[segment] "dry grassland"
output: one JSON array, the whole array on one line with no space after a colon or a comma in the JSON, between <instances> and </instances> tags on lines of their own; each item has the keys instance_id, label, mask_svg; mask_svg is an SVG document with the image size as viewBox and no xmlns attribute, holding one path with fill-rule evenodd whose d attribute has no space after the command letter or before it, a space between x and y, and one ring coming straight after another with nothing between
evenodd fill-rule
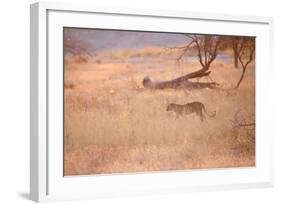
<instances>
[{"instance_id":1,"label":"dry grassland","mask_svg":"<svg viewBox=\"0 0 281 205\"><path fill-rule=\"evenodd\" d=\"M168 51L164 53L160 50L151 48L132 51L124 50L113 52L104 52L82 63L76 62L70 59L65 60L64 103L64 175L81 175L105 173L137 172L215 168L255 166L255 133L253 129L241 128L234 127L233 122L235 114L239 113L241 119L253 119L255 112L255 66L253 62L246 72L244 80L238 90L232 89L240 77L241 69L234 68L232 61L217 59L211 66L213 80L220 84L220 89L200 89L196 90L178 89L150 90L142 88L142 81L145 76L149 76L154 80L168 80L196 70L201 67L195 58L181 63L179 67L175 65L176 54L172 54ZM169 103L183 104L194 101L201 101L209 111L216 111L216 118L207 118L207 121L202 123L196 115L192 114L176 119L174 113L165 111ZM199 81L211 81L207 78L203 78Z\"/></svg>"}]
</instances>

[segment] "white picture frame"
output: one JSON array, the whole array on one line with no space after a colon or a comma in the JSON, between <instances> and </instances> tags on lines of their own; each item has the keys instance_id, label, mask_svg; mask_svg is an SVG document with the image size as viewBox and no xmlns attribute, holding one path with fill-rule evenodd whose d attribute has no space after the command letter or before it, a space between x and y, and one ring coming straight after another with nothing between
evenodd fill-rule
<instances>
[{"instance_id":1,"label":"white picture frame","mask_svg":"<svg viewBox=\"0 0 281 205\"><path fill-rule=\"evenodd\" d=\"M30 198L36 202L47 201L79 199L150 194L172 193L246 188L269 187L273 186L273 135L271 127L272 116L264 108L270 106L271 96L267 94L270 89L270 76L273 72L272 60L273 40L273 19L269 17L246 16L178 11L164 11L116 8L98 8L93 5L62 3L40 3L31 4L30 21L30 116L31 121L30 134ZM256 65L256 155L256 166L252 168L197 170L162 172L88 176L63 177L62 166L62 142L63 136L61 131L62 103L62 69L63 65L62 50L62 30L63 26L82 27L95 27L99 28L159 31L172 31L217 34L242 35L257 36ZM272 72L265 72L269 68Z\"/></svg>"}]
</instances>

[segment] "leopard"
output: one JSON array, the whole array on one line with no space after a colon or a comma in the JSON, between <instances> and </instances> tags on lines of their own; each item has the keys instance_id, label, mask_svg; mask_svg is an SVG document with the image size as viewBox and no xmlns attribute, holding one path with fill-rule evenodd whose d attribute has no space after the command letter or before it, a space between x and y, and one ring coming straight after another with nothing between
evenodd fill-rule
<instances>
[{"instance_id":1,"label":"leopard","mask_svg":"<svg viewBox=\"0 0 281 205\"><path fill-rule=\"evenodd\" d=\"M168 111L172 111L176 113L176 119L180 117L180 116L187 115L194 113L198 116L200 117L201 122L205 121L206 119L206 115L205 117L204 113L209 117L215 118L214 117L216 116L216 112L215 110L212 114L207 111L203 103L202 102L194 101L195 102L191 102L181 105L182 104L178 104L172 103L168 105L166 110Z\"/></svg>"}]
</instances>

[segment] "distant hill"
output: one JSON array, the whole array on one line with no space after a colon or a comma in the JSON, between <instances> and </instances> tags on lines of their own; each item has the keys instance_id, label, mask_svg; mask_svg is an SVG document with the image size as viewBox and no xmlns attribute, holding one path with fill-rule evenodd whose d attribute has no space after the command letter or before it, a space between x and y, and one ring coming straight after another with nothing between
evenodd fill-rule
<instances>
[{"instance_id":1,"label":"distant hill","mask_svg":"<svg viewBox=\"0 0 281 205\"><path fill-rule=\"evenodd\" d=\"M187 43L191 41L187 37L181 34L173 33L160 33L154 32L132 31L108 30L95 29L91 29L67 28L65 31L67 34L74 35L79 41L88 46L88 48L91 52L95 52L105 50L117 50L123 48L134 48L155 47L169 47Z\"/></svg>"}]
</instances>

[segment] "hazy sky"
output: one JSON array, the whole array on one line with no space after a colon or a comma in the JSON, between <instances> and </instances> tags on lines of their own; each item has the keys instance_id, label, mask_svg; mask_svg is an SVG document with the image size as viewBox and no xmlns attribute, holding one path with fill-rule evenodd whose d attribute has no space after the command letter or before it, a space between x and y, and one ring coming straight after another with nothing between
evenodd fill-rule
<instances>
[{"instance_id":1,"label":"hazy sky","mask_svg":"<svg viewBox=\"0 0 281 205\"><path fill-rule=\"evenodd\" d=\"M90 51L113 50L124 48L141 48L149 46L150 47L162 47L175 46L181 44L185 44L191 41L187 37L181 34L169 33L143 32L139 31L126 31L108 30L90 29L86 29L66 28L65 31L65 36L69 35L73 35L77 39L84 44L88 45Z\"/></svg>"}]
</instances>

